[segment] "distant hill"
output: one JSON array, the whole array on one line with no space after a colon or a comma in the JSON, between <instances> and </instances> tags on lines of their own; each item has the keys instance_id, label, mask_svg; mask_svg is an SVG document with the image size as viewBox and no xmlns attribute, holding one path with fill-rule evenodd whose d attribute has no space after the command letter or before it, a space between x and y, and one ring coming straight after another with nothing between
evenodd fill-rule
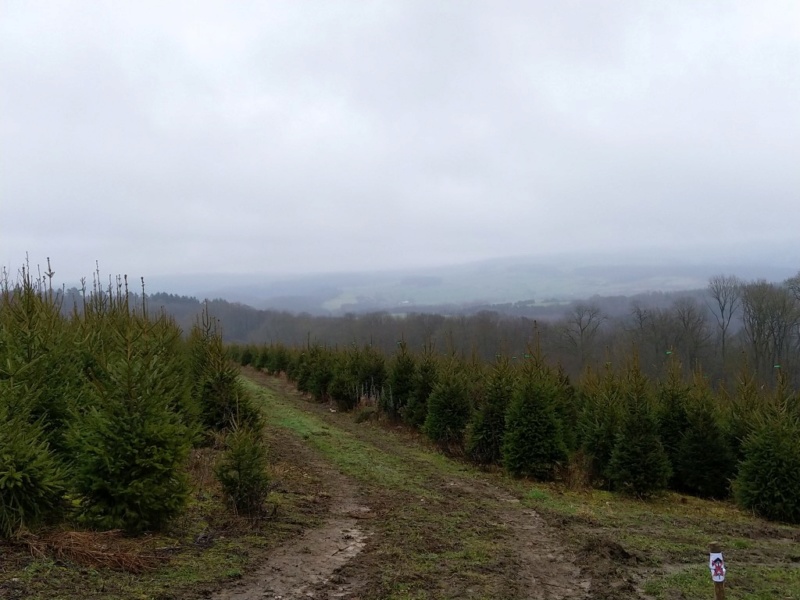
<instances>
[{"instance_id":1,"label":"distant hill","mask_svg":"<svg viewBox=\"0 0 800 600\"><path fill-rule=\"evenodd\" d=\"M594 296L630 296L651 292L672 292L705 288L710 276L723 273L736 275L745 280L760 279L779 281L796 274L800 264L792 266L788 261L766 264L753 258L739 261L672 259L667 255L639 254L632 256L598 256L566 255L554 257L494 259L465 264L422 269L351 273L295 275L200 275L151 278L148 283L149 290L162 290L210 299L219 298L260 308L334 315L377 311L398 312L428 312L434 310L483 307L506 304L548 305L565 303Z\"/></svg>"}]
</instances>

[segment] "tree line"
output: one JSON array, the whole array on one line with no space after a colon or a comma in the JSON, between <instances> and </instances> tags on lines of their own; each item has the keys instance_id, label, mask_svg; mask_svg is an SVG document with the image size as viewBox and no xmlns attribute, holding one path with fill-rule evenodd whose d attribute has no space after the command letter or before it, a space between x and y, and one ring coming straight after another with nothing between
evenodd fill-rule
<instances>
[{"instance_id":1,"label":"tree line","mask_svg":"<svg viewBox=\"0 0 800 600\"><path fill-rule=\"evenodd\" d=\"M294 347L311 341L334 347L366 344L390 354L398 340L405 340L411 348L420 348L428 344L439 351L490 360L499 352L517 360L536 339L544 354L575 378L588 367L599 368L607 362L618 362L635 351L639 355L641 372L652 378L660 374L670 357L680 357L686 375L701 367L713 383L730 382L745 362L763 385L774 386L776 370L781 370L792 386L800 385L800 275L775 284L764 280L744 281L730 274L711 277L706 289L677 294L648 294L635 297L596 297L559 307L549 307L537 317L505 313L500 310L482 310L472 314L388 313L349 314L337 317L259 309L218 299L201 303L197 299L159 294L150 297L150 304L163 307L187 329L204 306L221 324L226 342L251 343L279 343Z\"/></svg>"},{"instance_id":2,"label":"tree line","mask_svg":"<svg viewBox=\"0 0 800 600\"><path fill-rule=\"evenodd\" d=\"M719 499L733 498L743 508L775 520L800 523L800 399L780 370L773 387L760 386L752 369L742 367L731 384L715 388L701 369L688 376L676 355L668 357L658 378L646 376L636 353L617 363L607 362L598 371L589 367L574 381L563 368L548 361L536 342L516 361L501 353L488 362L479 358L434 352L431 346L413 350L401 339L389 355L372 345L335 348L312 342L294 348L279 344L229 346L230 356L241 364L285 377L318 402L334 402L341 411L356 411L357 420L376 417L417 427L446 452L462 456L478 464L500 466L513 475L545 480L560 480L572 487L596 486L646 499L667 490Z\"/></svg>"}]
</instances>

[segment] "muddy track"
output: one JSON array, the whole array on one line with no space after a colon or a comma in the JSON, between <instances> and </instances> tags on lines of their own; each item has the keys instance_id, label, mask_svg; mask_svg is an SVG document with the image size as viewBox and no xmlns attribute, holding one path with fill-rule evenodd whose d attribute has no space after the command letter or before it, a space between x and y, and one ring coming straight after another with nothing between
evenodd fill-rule
<instances>
[{"instance_id":1,"label":"muddy track","mask_svg":"<svg viewBox=\"0 0 800 600\"><path fill-rule=\"evenodd\" d=\"M215 595L215 600L276 600L354 598L364 582L357 578L346 579L336 573L362 551L370 534L363 524L371 517L371 510L362 503L356 486L352 480L341 474L320 458L299 440L283 437L281 443L292 447L283 449L284 453L291 453L297 462L319 479L323 498L329 503L328 515L321 527L306 530L299 536L274 550L264 564L254 573L241 580L234 586Z\"/></svg>"},{"instance_id":2,"label":"muddy track","mask_svg":"<svg viewBox=\"0 0 800 600\"><path fill-rule=\"evenodd\" d=\"M360 489L355 480L342 474L300 439L294 437L292 453L321 480L321 488L331 495L329 512L321 528L306 531L299 537L273 551L265 564L254 574L243 579L234 587L215 596L218 600L372 598L376 597L375 567L383 559L381 533L377 520L395 515L398 507L391 504L408 500ZM444 494L449 507L482 507L477 517L502 536L501 578L507 589L501 594L468 589L463 592L467 596L543 600L640 598L626 572L614 564L593 564L567 541L562 531L548 523L532 509L523 507L518 498L489 478L436 473L430 463L422 463L410 453L403 456L413 467L430 471L432 484L438 493ZM388 436L369 436L370 429L354 424L351 418L332 414L328 408L305 400L285 382L248 370L245 375L290 400L302 410L314 413L333 427L339 427L375 446L377 452L403 452L403 446L386 441ZM460 597L460 591L455 590L434 597ZM374 512L366 505L368 496L375 502Z\"/></svg>"}]
</instances>

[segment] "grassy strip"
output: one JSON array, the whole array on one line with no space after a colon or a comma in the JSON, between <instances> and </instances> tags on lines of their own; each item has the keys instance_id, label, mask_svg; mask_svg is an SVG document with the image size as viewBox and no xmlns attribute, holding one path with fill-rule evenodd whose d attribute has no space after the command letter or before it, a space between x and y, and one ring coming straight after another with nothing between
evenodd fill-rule
<instances>
[{"instance_id":1,"label":"grassy strip","mask_svg":"<svg viewBox=\"0 0 800 600\"><path fill-rule=\"evenodd\" d=\"M374 434L384 437L384 441L392 446L392 453L387 453L372 443L364 441L355 435L309 412L299 409L274 390L262 386L247 379L243 379L247 388L258 398L270 423L290 430L301 437L312 447L333 463L344 473L366 484L394 490L400 490L425 497L432 495L430 478L449 475L461 477L475 473L474 469L448 459L440 454L402 445L403 441L394 439L384 428L379 428ZM362 433L372 426L364 424L358 428Z\"/></svg>"},{"instance_id":2,"label":"grassy strip","mask_svg":"<svg viewBox=\"0 0 800 600\"><path fill-rule=\"evenodd\" d=\"M309 445L338 467L342 472L363 482L390 489L402 489L418 494L425 495L428 491L423 487L424 475L408 468L399 457L382 454L377 455L374 447L359 440L355 436L328 424L317 417L293 407L272 390L263 387L244 378L245 385L255 396L263 407L270 424L288 429L304 439Z\"/></svg>"}]
</instances>

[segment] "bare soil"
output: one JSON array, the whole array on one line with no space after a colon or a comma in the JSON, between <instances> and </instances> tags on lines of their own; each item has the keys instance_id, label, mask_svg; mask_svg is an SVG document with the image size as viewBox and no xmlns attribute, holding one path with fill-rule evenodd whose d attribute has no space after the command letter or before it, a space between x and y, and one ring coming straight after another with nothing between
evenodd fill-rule
<instances>
[{"instance_id":1,"label":"bare soil","mask_svg":"<svg viewBox=\"0 0 800 600\"><path fill-rule=\"evenodd\" d=\"M316 598L354 598L364 582L358 577L343 578L335 575L339 569L356 557L364 549L369 533L361 523L371 515L369 507L365 506L353 481L338 472L298 440L282 436L280 443L283 460L290 456L298 464L313 474L321 490L316 496L327 501L327 517L319 528L304 530L300 535L274 550L259 569L233 586L214 595L215 600L252 600L277 599L286 600Z\"/></svg>"}]
</instances>

